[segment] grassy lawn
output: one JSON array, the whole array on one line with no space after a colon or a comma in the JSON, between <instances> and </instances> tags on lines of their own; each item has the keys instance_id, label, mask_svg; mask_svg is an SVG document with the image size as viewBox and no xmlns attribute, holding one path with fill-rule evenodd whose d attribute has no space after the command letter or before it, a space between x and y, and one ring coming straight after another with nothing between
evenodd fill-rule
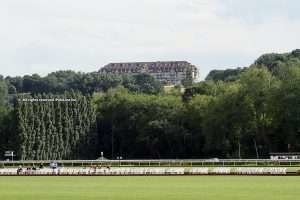
<instances>
[{"instance_id":1,"label":"grassy lawn","mask_svg":"<svg viewBox=\"0 0 300 200\"><path fill-rule=\"evenodd\" d=\"M235 200L296 200L300 198L300 177L256 177L234 176L186 176L182 177L0 177L0 199L7 200L103 200L131 200L135 199L140 200Z\"/></svg>"}]
</instances>

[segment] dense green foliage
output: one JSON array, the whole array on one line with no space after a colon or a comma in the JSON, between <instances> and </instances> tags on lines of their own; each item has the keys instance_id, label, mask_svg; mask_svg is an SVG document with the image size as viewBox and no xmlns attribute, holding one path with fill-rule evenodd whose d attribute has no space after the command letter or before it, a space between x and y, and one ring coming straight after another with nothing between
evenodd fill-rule
<instances>
[{"instance_id":1,"label":"dense green foliage","mask_svg":"<svg viewBox=\"0 0 300 200\"><path fill-rule=\"evenodd\" d=\"M105 157L112 158L119 156L126 158L205 158L209 157L232 158L267 158L270 152L285 152L300 151L300 62L299 49L291 53L283 54L267 54L262 56L249 68L211 72L206 81L192 84L187 82L188 87L182 95L179 86L174 88L167 92L162 91L160 85L150 75L144 74L131 76L91 73L86 74L69 71L63 71L52 73L42 78L37 75L0 79L0 151L13 150L18 151L18 158L27 159L79 159L96 158L100 156L100 152L104 152ZM77 102L25 102L15 100L23 96L38 98L75 98ZM77 92L65 92L72 89Z\"/></svg>"},{"instance_id":2,"label":"dense green foliage","mask_svg":"<svg viewBox=\"0 0 300 200\"><path fill-rule=\"evenodd\" d=\"M300 135L300 125L299 121L300 111L299 78L300 66L291 65L281 69L281 76L274 76L265 68L252 67L248 70L240 75L239 79L234 82L203 82L186 90L184 97L185 101L192 101L199 96L208 96L212 99L206 111L207 115L203 116L202 130L205 136L206 145L205 149L205 155L212 155L226 157L267 157L270 152L278 151L282 152L291 151L299 151Z\"/></svg>"},{"instance_id":3,"label":"dense green foliage","mask_svg":"<svg viewBox=\"0 0 300 200\"><path fill-rule=\"evenodd\" d=\"M300 194L299 186L300 182L299 177L288 177L236 176L179 176L171 177L167 176L161 177L146 176L140 177L54 177L28 177L0 177L0 192L2 199L9 200L30 200L34 199L53 200L80 200L84 199L95 200L103 199L108 200L131 200L135 199L148 200L157 200L161 199L168 200L197 200L201 199L210 200L230 200L234 199L239 200L258 200L262 199L267 200L295 200Z\"/></svg>"},{"instance_id":4,"label":"dense green foliage","mask_svg":"<svg viewBox=\"0 0 300 200\"><path fill-rule=\"evenodd\" d=\"M299 66L300 62L300 49L296 49L290 53L279 54L277 53L265 54L258 58L255 62L253 66L256 67L265 67L271 72L275 75L279 75L282 68L290 66Z\"/></svg>"},{"instance_id":5,"label":"dense green foliage","mask_svg":"<svg viewBox=\"0 0 300 200\"><path fill-rule=\"evenodd\" d=\"M5 108L6 110L5 106L7 105L8 91L7 85L2 76L0 76L0 113L4 112Z\"/></svg>"},{"instance_id":6,"label":"dense green foliage","mask_svg":"<svg viewBox=\"0 0 300 200\"><path fill-rule=\"evenodd\" d=\"M10 108L9 103L8 105L9 100L8 91L8 87L2 76L0 76L0 152L3 152L8 149L12 146L12 142L8 139L11 138L11 134L15 132L13 128L14 124L13 116L14 118L13 112Z\"/></svg>"},{"instance_id":7,"label":"dense green foliage","mask_svg":"<svg viewBox=\"0 0 300 200\"><path fill-rule=\"evenodd\" d=\"M59 71L48 74L45 78L33 73L32 77L27 75L23 77L5 77L9 87L10 94L19 93L32 93L36 94L41 93L53 93L60 94L70 90L79 91L84 94L92 94L93 92L106 91L110 88L113 88L121 85L133 92L140 92L152 94L156 94L160 92L161 86L153 77L147 74L140 74L131 76L127 75L105 74L95 72L91 73L79 73L72 71Z\"/></svg>"},{"instance_id":8,"label":"dense green foliage","mask_svg":"<svg viewBox=\"0 0 300 200\"><path fill-rule=\"evenodd\" d=\"M28 160L34 159L41 160L73 159L78 158L94 158L97 138L95 126L95 122L96 118L94 109L87 97L71 92L60 96L48 94L46 95L36 95L32 97L28 96L19 96L16 106L16 112L18 124L17 131L19 142L19 149L18 154L21 159ZM31 102L26 99L44 99L51 100L41 102L35 101ZM66 99L75 101L65 101Z\"/></svg>"},{"instance_id":9,"label":"dense green foliage","mask_svg":"<svg viewBox=\"0 0 300 200\"><path fill-rule=\"evenodd\" d=\"M219 157L228 158L255 158L268 157L270 152L299 151L300 137L300 111L299 107L300 103L300 67L291 66L282 70L285 78L275 77L265 68L252 68L241 74L237 81L229 82L221 82L205 81L194 86L193 95L180 101L178 96L169 95L165 96L153 96L129 93L123 89L114 89L101 96L99 102L97 100L100 132L102 141L100 145L104 152L109 152L115 155L120 154L126 157L134 158L138 157L163 158Z\"/></svg>"},{"instance_id":10,"label":"dense green foliage","mask_svg":"<svg viewBox=\"0 0 300 200\"><path fill-rule=\"evenodd\" d=\"M222 81L234 81L238 79L240 74L245 71L246 71L246 68L238 68L234 69L218 70L214 70L210 71L205 80Z\"/></svg>"},{"instance_id":11,"label":"dense green foliage","mask_svg":"<svg viewBox=\"0 0 300 200\"><path fill-rule=\"evenodd\" d=\"M131 94L123 88L118 88L109 91L97 100L98 114L98 124L101 141L100 146L104 152L110 153L110 157L114 157L120 155L130 158L155 158L181 156L187 156L185 149L189 146L184 142L185 132L183 125L183 105L179 97L173 96L160 96L140 94Z\"/></svg>"}]
</instances>

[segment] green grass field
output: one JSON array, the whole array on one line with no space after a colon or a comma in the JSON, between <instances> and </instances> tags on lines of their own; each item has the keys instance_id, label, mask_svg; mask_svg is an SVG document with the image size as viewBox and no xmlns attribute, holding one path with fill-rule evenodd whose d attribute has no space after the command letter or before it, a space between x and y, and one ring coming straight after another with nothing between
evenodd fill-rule
<instances>
[{"instance_id":1,"label":"green grass field","mask_svg":"<svg viewBox=\"0 0 300 200\"><path fill-rule=\"evenodd\" d=\"M168 200L296 200L300 198L300 177L268 177L224 176L196 176L154 177L149 177L0 177L0 199L3 200L95 200Z\"/></svg>"}]
</instances>

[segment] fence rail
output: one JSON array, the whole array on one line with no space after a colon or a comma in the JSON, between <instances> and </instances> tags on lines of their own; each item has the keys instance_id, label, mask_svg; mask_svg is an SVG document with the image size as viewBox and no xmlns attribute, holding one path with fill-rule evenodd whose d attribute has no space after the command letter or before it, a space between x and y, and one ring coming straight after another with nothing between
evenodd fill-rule
<instances>
[{"instance_id":1,"label":"fence rail","mask_svg":"<svg viewBox=\"0 0 300 200\"><path fill-rule=\"evenodd\" d=\"M300 167L300 160L281 160L259 159L214 159L210 160L204 159L162 159L158 160L153 160L59 160L55 161L60 166L73 167L96 166L124 167L187 167L206 167L213 166L211 167L226 166L242 166L249 167L266 166L275 167L273 166L292 167ZM25 160L23 161L0 161L0 167L7 167L28 166L49 165L53 160Z\"/></svg>"}]
</instances>

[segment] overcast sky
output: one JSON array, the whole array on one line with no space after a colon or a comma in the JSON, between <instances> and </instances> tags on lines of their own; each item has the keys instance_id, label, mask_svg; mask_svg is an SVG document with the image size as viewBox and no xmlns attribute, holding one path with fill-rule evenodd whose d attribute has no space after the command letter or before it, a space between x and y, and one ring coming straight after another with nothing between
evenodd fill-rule
<instances>
[{"instance_id":1,"label":"overcast sky","mask_svg":"<svg viewBox=\"0 0 300 200\"><path fill-rule=\"evenodd\" d=\"M300 47L300 0L294 0L0 0L0 74L13 76L36 73L44 76L51 71L69 69L86 72L95 71L104 65L110 62L185 60L190 62L198 67L202 78L212 69L221 69L248 66L260 55L267 52L286 52Z\"/></svg>"}]
</instances>

